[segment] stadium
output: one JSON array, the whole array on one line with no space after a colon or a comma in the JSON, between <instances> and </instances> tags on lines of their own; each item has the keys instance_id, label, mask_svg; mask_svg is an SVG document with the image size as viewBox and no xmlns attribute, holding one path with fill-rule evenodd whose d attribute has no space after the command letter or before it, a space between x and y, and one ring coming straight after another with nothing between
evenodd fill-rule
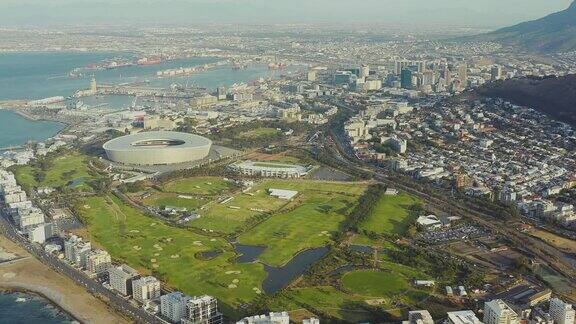
<instances>
[{"instance_id":1,"label":"stadium","mask_svg":"<svg viewBox=\"0 0 576 324\"><path fill-rule=\"evenodd\" d=\"M193 162L206 158L209 154L213 143L207 138L197 135L185 133L164 131L155 131L153 132L144 132L120 137L109 141L102 146L109 160L122 164L137 165L164 165Z\"/></svg>"}]
</instances>

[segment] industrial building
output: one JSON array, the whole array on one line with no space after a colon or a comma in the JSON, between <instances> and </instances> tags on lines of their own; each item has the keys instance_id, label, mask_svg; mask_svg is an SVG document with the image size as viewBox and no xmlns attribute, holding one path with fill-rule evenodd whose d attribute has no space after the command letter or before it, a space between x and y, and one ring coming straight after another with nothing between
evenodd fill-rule
<instances>
[{"instance_id":1,"label":"industrial building","mask_svg":"<svg viewBox=\"0 0 576 324\"><path fill-rule=\"evenodd\" d=\"M153 131L151 132L144 132L120 137L107 142L103 146L109 160L122 164L135 165L164 165L191 162L201 160L208 156L212 145L212 141L199 135L178 132L162 131Z\"/></svg>"}]
</instances>

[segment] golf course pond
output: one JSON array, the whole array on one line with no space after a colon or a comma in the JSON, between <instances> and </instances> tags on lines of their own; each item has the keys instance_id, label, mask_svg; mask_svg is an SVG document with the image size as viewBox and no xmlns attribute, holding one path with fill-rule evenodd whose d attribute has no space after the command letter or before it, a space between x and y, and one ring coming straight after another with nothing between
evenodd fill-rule
<instances>
[{"instance_id":1,"label":"golf course pond","mask_svg":"<svg viewBox=\"0 0 576 324\"><path fill-rule=\"evenodd\" d=\"M267 276L262 285L264 292L268 294L273 294L289 285L291 281L301 275L314 263L326 255L329 251L329 247L318 247L320 248L309 249L299 253L286 264L282 266L275 267L264 264L264 266ZM266 248L259 246L254 246L238 244L233 244L236 251L240 255L235 261L239 263L246 263L257 262L259 256L263 253Z\"/></svg>"}]
</instances>

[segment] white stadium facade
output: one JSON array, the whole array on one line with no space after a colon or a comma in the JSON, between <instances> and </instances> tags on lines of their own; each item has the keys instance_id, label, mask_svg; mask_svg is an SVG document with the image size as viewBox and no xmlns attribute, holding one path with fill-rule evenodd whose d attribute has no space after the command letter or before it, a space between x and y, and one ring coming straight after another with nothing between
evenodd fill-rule
<instances>
[{"instance_id":1,"label":"white stadium facade","mask_svg":"<svg viewBox=\"0 0 576 324\"><path fill-rule=\"evenodd\" d=\"M122 164L135 165L164 165L193 162L204 159L209 155L212 145L212 141L202 136L187 133L164 131L153 131L151 132L143 132L116 138L105 143L103 147L109 160Z\"/></svg>"}]
</instances>

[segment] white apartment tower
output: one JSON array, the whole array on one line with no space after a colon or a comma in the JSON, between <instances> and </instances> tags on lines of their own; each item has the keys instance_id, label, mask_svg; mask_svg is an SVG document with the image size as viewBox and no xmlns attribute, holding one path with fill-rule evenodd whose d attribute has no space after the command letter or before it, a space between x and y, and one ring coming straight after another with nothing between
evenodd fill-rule
<instances>
[{"instance_id":1,"label":"white apartment tower","mask_svg":"<svg viewBox=\"0 0 576 324\"><path fill-rule=\"evenodd\" d=\"M552 298L550 301L550 306L549 313L553 318L555 323L560 324L575 324L575 311L572 305L561 300L557 298Z\"/></svg>"},{"instance_id":2,"label":"white apartment tower","mask_svg":"<svg viewBox=\"0 0 576 324\"><path fill-rule=\"evenodd\" d=\"M167 319L173 323L181 323L182 319L186 317L186 309L187 303L191 298L187 296L180 292L172 292L174 293L167 294L160 297L161 305L161 314Z\"/></svg>"},{"instance_id":3,"label":"white apartment tower","mask_svg":"<svg viewBox=\"0 0 576 324\"><path fill-rule=\"evenodd\" d=\"M485 303L484 310L484 316L483 320L485 324L519 324L520 322L517 314L503 301L498 299Z\"/></svg>"},{"instance_id":4,"label":"white apartment tower","mask_svg":"<svg viewBox=\"0 0 576 324\"><path fill-rule=\"evenodd\" d=\"M140 275L136 270L124 264L119 266L115 266L108 269L109 279L110 286L117 291L121 293L125 296L129 296L132 295L132 281Z\"/></svg>"},{"instance_id":5,"label":"white apartment tower","mask_svg":"<svg viewBox=\"0 0 576 324\"><path fill-rule=\"evenodd\" d=\"M183 323L198 324L198 323L213 324L222 324L222 314L218 312L218 307L217 300L213 297L205 295L200 297L194 297L187 301L186 310L186 317L183 321Z\"/></svg>"},{"instance_id":6,"label":"white apartment tower","mask_svg":"<svg viewBox=\"0 0 576 324\"><path fill-rule=\"evenodd\" d=\"M132 291L134 300L144 303L149 300L153 300L159 298L161 295L161 285L159 280L152 276L148 276L132 281Z\"/></svg>"}]
</instances>

